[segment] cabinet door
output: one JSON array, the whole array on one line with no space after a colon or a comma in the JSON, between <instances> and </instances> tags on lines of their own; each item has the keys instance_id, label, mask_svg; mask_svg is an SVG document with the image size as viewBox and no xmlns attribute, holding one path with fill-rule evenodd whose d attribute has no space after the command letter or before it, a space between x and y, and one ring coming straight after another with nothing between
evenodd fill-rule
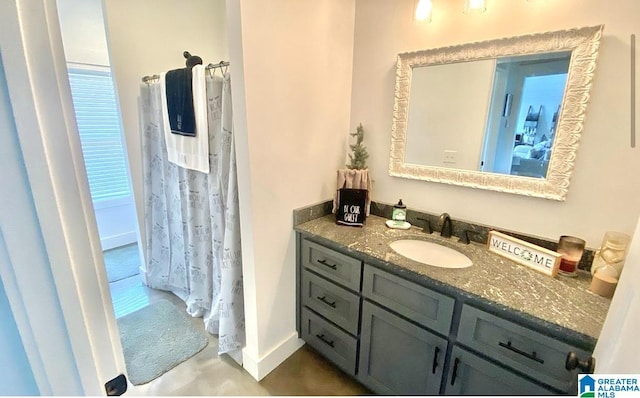
<instances>
[{"instance_id":1,"label":"cabinet door","mask_svg":"<svg viewBox=\"0 0 640 398\"><path fill-rule=\"evenodd\" d=\"M385 310L371 303L365 301L363 305L360 354L359 358L358 379L364 384L377 393L388 395L435 395L439 393L447 344L446 340Z\"/></svg>"},{"instance_id":2,"label":"cabinet door","mask_svg":"<svg viewBox=\"0 0 640 398\"><path fill-rule=\"evenodd\" d=\"M520 395L553 395L558 393L532 382L507 369L501 367L483 359L457 346L454 346L449 366L445 391L445 395L507 395L511 396Z\"/></svg>"}]
</instances>

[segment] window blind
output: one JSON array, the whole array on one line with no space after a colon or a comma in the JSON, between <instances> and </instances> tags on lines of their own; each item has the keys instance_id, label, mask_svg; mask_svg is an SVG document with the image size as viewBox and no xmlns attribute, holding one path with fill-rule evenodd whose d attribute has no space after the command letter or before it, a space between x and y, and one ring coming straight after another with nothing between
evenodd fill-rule
<instances>
[{"instance_id":1,"label":"window blind","mask_svg":"<svg viewBox=\"0 0 640 398\"><path fill-rule=\"evenodd\" d=\"M129 197L130 191L118 110L113 84L110 72L85 69L70 68L68 72L70 81L71 91L92 199L94 202L98 202Z\"/></svg>"}]
</instances>

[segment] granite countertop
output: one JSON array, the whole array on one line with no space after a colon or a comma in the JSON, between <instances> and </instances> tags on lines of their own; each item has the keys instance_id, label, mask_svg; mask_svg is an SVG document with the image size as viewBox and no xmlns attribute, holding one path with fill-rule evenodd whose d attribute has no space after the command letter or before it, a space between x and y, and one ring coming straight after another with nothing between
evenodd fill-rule
<instances>
[{"instance_id":1,"label":"granite countertop","mask_svg":"<svg viewBox=\"0 0 640 398\"><path fill-rule=\"evenodd\" d=\"M428 235L415 226L407 230L389 229L385 224L386 219L372 215L368 217L363 229L336 225L334 215L328 215L297 225L295 230L317 241L370 260L375 265L381 266L410 279L426 282L444 291L462 297L467 301L494 307L503 313L510 312L528 322L538 324L555 335L567 336L569 340L582 342L588 345L594 345L599 335L611 301L588 291L591 278L589 273L580 270L578 277L561 277L553 278L488 251L485 245L474 243L468 245L459 243L457 238L442 238L436 233ZM445 269L422 264L399 255L388 246L391 241L406 238L418 239L435 242L462 252L474 262L472 267L461 269Z\"/></svg>"}]
</instances>

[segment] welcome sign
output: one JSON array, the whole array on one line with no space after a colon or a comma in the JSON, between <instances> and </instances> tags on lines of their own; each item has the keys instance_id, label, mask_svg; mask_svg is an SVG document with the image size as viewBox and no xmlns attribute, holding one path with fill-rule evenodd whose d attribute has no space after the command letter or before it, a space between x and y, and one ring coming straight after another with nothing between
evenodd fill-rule
<instances>
[{"instance_id":1,"label":"welcome sign","mask_svg":"<svg viewBox=\"0 0 640 398\"><path fill-rule=\"evenodd\" d=\"M490 231L487 242L489 251L493 252L511 260L553 277L557 274L560 262L561 254L538 246L496 231Z\"/></svg>"}]
</instances>

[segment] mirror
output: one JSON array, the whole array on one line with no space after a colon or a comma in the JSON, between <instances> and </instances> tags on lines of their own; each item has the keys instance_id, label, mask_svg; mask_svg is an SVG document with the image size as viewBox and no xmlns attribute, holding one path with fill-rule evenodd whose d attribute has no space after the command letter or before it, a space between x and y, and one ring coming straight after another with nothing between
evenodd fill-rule
<instances>
[{"instance_id":1,"label":"mirror","mask_svg":"<svg viewBox=\"0 0 640 398\"><path fill-rule=\"evenodd\" d=\"M398 54L389 175L500 191L557 200L565 200L581 131L603 26L596 26L501 39L408 53Z\"/></svg>"}]
</instances>

